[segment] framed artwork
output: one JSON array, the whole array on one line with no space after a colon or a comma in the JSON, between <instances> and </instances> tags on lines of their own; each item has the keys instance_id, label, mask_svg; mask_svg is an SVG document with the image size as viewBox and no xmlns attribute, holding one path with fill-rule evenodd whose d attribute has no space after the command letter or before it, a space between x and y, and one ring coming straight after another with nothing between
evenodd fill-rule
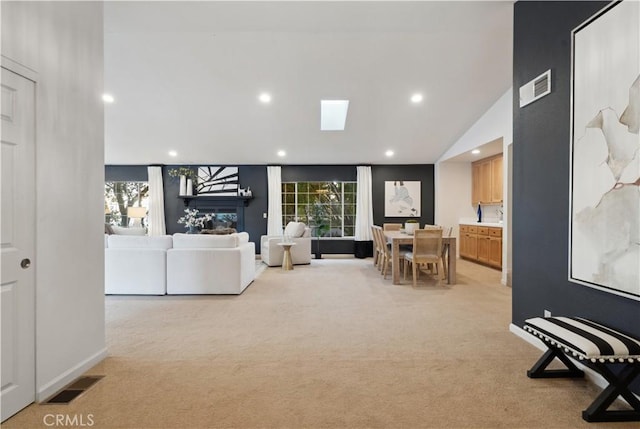
<instances>
[{"instance_id":1,"label":"framed artwork","mask_svg":"<svg viewBox=\"0 0 640 429\"><path fill-rule=\"evenodd\" d=\"M212 196L237 196L239 188L239 180L238 167L204 166L198 167L198 181L196 189L199 196L205 195Z\"/></svg>"},{"instance_id":2,"label":"framed artwork","mask_svg":"<svg viewBox=\"0 0 640 429\"><path fill-rule=\"evenodd\" d=\"M640 28L640 2L626 0L609 5L573 31L572 60L572 94L569 266L569 280L578 283L640 301Z\"/></svg>"},{"instance_id":3,"label":"framed artwork","mask_svg":"<svg viewBox=\"0 0 640 429\"><path fill-rule=\"evenodd\" d=\"M399 181L385 181L385 217L421 217L421 181Z\"/></svg>"}]
</instances>

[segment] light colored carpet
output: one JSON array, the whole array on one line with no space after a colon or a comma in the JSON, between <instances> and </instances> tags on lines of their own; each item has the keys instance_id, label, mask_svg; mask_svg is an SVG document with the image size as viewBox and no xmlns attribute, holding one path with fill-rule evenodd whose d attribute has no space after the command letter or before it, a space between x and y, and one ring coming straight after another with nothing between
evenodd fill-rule
<instances>
[{"instance_id":1,"label":"light colored carpet","mask_svg":"<svg viewBox=\"0 0 640 429\"><path fill-rule=\"evenodd\" d=\"M508 331L512 290L499 284L500 272L460 260L457 286L392 285L390 279L383 280L369 259L326 259L285 272L278 268L267 268L241 296L106 297L108 358L89 372L106 377L70 405L32 405L2 425L7 428L42 428L45 414L92 415L95 428L606 428L640 427L633 423L611 424L587 424L580 416L599 391L585 380L530 380L524 374L542 353Z\"/></svg>"}]
</instances>

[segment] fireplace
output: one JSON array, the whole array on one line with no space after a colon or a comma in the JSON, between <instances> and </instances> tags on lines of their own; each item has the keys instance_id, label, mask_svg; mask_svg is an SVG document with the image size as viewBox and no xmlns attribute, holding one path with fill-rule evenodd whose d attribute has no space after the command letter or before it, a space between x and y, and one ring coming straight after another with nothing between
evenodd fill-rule
<instances>
[{"instance_id":1,"label":"fireplace","mask_svg":"<svg viewBox=\"0 0 640 429\"><path fill-rule=\"evenodd\" d=\"M195 196L191 197L182 197L186 207L199 210L202 214L210 213L215 216L206 227L207 229L226 228L235 228L238 232L245 231L244 224L244 210L248 203L249 197L233 196L224 197L220 196Z\"/></svg>"}]
</instances>

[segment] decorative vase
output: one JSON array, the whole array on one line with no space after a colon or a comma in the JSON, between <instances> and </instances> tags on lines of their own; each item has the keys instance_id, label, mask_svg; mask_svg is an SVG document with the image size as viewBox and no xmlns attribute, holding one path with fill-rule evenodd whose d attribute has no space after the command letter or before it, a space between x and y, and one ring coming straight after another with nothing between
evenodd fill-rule
<instances>
[{"instance_id":1,"label":"decorative vase","mask_svg":"<svg viewBox=\"0 0 640 429\"><path fill-rule=\"evenodd\" d=\"M417 222L406 222L404 225L405 233L408 234L413 234L416 228L417 230L419 225Z\"/></svg>"},{"instance_id":2,"label":"decorative vase","mask_svg":"<svg viewBox=\"0 0 640 429\"><path fill-rule=\"evenodd\" d=\"M180 177L180 182L179 195L182 196L186 195L186 176L182 175Z\"/></svg>"},{"instance_id":3,"label":"decorative vase","mask_svg":"<svg viewBox=\"0 0 640 429\"><path fill-rule=\"evenodd\" d=\"M187 234L198 234L199 232L196 226L189 226L187 232Z\"/></svg>"},{"instance_id":4,"label":"decorative vase","mask_svg":"<svg viewBox=\"0 0 640 429\"><path fill-rule=\"evenodd\" d=\"M481 206L482 205L478 204L477 215L478 218L477 222L480 223L482 222L482 211Z\"/></svg>"},{"instance_id":5,"label":"decorative vase","mask_svg":"<svg viewBox=\"0 0 640 429\"><path fill-rule=\"evenodd\" d=\"M186 184L186 195L188 196L192 196L193 194L193 184L192 179L187 179Z\"/></svg>"}]
</instances>

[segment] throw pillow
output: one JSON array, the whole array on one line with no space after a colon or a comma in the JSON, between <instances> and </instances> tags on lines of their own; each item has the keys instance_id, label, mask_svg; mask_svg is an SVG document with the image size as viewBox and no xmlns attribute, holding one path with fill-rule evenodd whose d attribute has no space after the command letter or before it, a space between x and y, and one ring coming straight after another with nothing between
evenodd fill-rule
<instances>
[{"instance_id":1,"label":"throw pillow","mask_svg":"<svg viewBox=\"0 0 640 429\"><path fill-rule=\"evenodd\" d=\"M105 223L105 234L111 235L115 234L114 233L112 226L109 224Z\"/></svg>"},{"instance_id":2,"label":"throw pillow","mask_svg":"<svg viewBox=\"0 0 640 429\"><path fill-rule=\"evenodd\" d=\"M284 235L289 237L294 238L302 237L305 231L305 229L306 225L304 223L300 222L289 222L286 227L284 231Z\"/></svg>"},{"instance_id":3,"label":"throw pillow","mask_svg":"<svg viewBox=\"0 0 640 429\"><path fill-rule=\"evenodd\" d=\"M226 235L230 234L235 233L237 232L235 228L218 228L214 229L204 229L200 231L201 234L222 235Z\"/></svg>"}]
</instances>

